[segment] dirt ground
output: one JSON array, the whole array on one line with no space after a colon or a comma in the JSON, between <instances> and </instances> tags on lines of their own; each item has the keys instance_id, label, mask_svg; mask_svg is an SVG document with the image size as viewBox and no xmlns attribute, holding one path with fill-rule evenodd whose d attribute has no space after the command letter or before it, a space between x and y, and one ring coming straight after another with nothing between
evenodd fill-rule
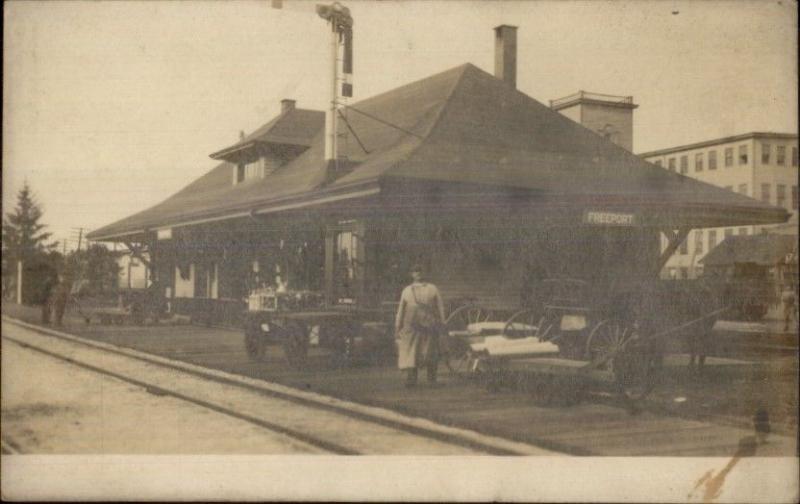
<instances>
[{"instance_id":1,"label":"dirt ground","mask_svg":"<svg viewBox=\"0 0 800 504\"><path fill-rule=\"evenodd\" d=\"M367 363L344 369L332 365L324 353L312 353L309 364L303 371L287 367L279 348L271 348L264 363L251 363L244 353L241 335L234 331L187 326L165 327L107 326L87 325L75 316L67 319L68 331L79 335L228 371L395 410L514 439L524 439L552 449L562 449L577 454L723 454L727 441L704 451L703 447L714 434L722 440L724 428L752 429L752 417L758 407L768 410L773 432L795 436L797 427L797 351L777 353L750 352L732 343L726 347L738 353L734 357L754 362L746 366L709 366L702 375L690 373L684 366L671 366L635 420L608 391L598 390L585 403L567 408L533 403L527 394L506 389L493 393L443 374L444 387L436 389L421 388L410 392L403 389L400 375L391 362ZM33 307L3 306L6 314L36 323L37 312ZM718 433L701 431L696 421L710 422L722 429ZM731 343L731 334L724 334L727 343ZM629 435L632 428L642 430Z\"/></svg>"},{"instance_id":2,"label":"dirt ground","mask_svg":"<svg viewBox=\"0 0 800 504\"><path fill-rule=\"evenodd\" d=\"M281 435L268 433L256 426L171 397L153 395L140 388L116 379L91 372L13 344L4 344L2 355L2 420L3 440L20 453L53 454L259 454L315 453L310 447Z\"/></svg>"}]
</instances>

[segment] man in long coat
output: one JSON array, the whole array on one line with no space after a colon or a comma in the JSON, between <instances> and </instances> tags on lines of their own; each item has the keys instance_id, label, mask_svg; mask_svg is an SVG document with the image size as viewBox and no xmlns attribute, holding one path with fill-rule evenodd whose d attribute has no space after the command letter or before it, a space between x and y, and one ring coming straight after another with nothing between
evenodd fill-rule
<instances>
[{"instance_id":1,"label":"man in long coat","mask_svg":"<svg viewBox=\"0 0 800 504\"><path fill-rule=\"evenodd\" d=\"M398 368L407 372L406 387L412 387L416 385L419 368L426 368L429 383L436 383L436 379L438 364L438 344L439 334L443 327L445 317L443 301L437 287L431 283L423 281L423 270L419 265L415 265L411 272L413 282L403 290L395 320L395 328L398 345ZM436 323L431 327L423 329L417 321L421 309L433 314Z\"/></svg>"}]
</instances>

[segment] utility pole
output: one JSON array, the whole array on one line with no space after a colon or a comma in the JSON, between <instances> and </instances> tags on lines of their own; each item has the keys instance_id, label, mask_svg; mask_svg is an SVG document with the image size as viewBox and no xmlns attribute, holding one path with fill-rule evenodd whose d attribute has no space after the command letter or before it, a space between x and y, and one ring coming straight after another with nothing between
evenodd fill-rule
<instances>
[{"instance_id":1,"label":"utility pole","mask_svg":"<svg viewBox=\"0 0 800 504\"><path fill-rule=\"evenodd\" d=\"M22 304L22 291L23 271L22 273L23 266L23 262L20 258L17 262L17 304Z\"/></svg>"},{"instance_id":2,"label":"utility pole","mask_svg":"<svg viewBox=\"0 0 800 504\"><path fill-rule=\"evenodd\" d=\"M73 232L77 232L78 236L77 237L77 249L78 253L81 250L82 240L83 233L86 228L80 227L76 228L72 228ZM73 239L75 239L74 235L73 234Z\"/></svg>"}]
</instances>

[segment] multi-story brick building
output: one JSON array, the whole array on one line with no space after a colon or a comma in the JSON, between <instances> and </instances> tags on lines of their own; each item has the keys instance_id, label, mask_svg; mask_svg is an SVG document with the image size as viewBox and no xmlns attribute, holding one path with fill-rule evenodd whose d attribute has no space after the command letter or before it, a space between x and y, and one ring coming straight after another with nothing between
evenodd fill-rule
<instances>
[{"instance_id":1,"label":"multi-story brick building","mask_svg":"<svg viewBox=\"0 0 800 504\"><path fill-rule=\"evenodd\" d=\"M791 219L796 233L798 202L798 134L752 132L750 133L641 153L640 157L665 169L696 179L784 208L793 214ZM697 229L692 232L666 264L662 273L665 277L678 278L693 278L703 271L699 261L705 254L729 236L748 235L770 230L771 226L743 226L737 227Z\"/></svg>"}]
</instances>

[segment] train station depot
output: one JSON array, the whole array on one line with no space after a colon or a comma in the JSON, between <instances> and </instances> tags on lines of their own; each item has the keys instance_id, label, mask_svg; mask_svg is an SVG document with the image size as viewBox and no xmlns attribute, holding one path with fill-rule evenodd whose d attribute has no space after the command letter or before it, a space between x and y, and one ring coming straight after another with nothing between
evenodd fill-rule
<instances>
[{"instance_id":1,"label":"train station depot","mask_svg":"<svg viewBox=\"0 0 800 504\"><path fill-rule=\"evenodd\" d=\"M124 243L151 262L151 274L173 310L220 323L236 324L246 307L246 296L255 270L261 282L283 281L289 289L323 291L327 304L375 308L397 299L411 263L423 261L446 299L471 298L495 307L522 306L538 278L565 277L585 279L601 291L653 277L692 228L784 222L787 211L656 167L515 89L513 85L468 63L352 104L339 118L339 129L352 132L335 163L324 162L324 113L295 107L294 101L284 100L281 114L235 144L211 155L221 163L164 202L89 233L90 240ZM658 242L662 231L669 237L670 246L662 253Z\"/></svg>"}]
</instances>

